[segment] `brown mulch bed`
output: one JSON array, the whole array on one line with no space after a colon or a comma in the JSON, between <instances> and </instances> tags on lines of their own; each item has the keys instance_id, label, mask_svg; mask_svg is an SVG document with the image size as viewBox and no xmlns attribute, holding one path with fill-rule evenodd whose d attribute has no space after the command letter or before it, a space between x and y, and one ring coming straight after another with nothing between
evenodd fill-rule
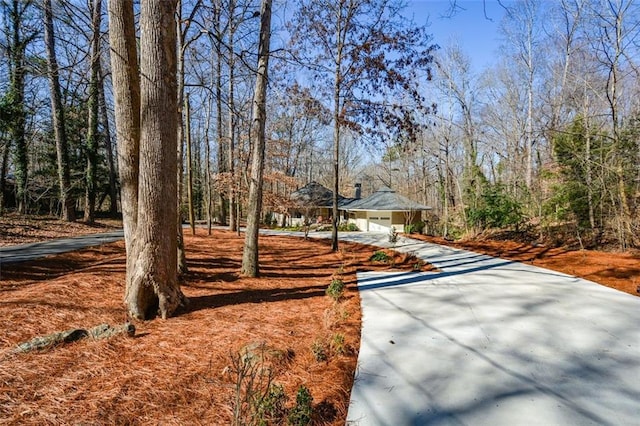
<instances>
[{"instance_id":1,"label":"brown mulch bed","mask_svg":"<svg viewBox=\"0 0 640 426\"><path fill-rule=\"evenodd\" d=\"M328 242L282 237L260 237L262 279L252 279L239 276L243 239L231 232L215 231L210 237L200 228L196 236L185 235L190 270L184 279L183 290L192 303L175 318L136 323L136 337L119 336L105 341L86 339L37 352L14 354L10 352L19 343L37 336L72 328L88 328L101 323L120 324L127 318L122 304L125 261L123 241L22 264L3 266L0 272L0 418L0 424L231 424L233 416L235 379L232 358L247 344L264 343L272 353L281 353L273 380L283 385L289 408L294 404L297 389L303 384L312 392L315 424L344 425L360 341L360 302L356 287L355 270L390 269L388 265L375 264L368 260L375 249L364 245L342 244L339 253L332 252ZM341 275L347 287L343 299L336 303L324 292L335 275ZM415 258L394 253L394 268L414 269ZM317 360L318 347L326 352L326 360Z\"/></svg>"},{"instance_id":2,"label":"brown mulch bed","mask_svg":"<svg viewBox=\"0 0 640 426\"><path fill-rule=\"evenodd\" d=\"M585 279L637 296L640 283L640 252L636 251L622 252L610 252L591 250L573 250L562 247L550 247L521 242L487 239L469 239L453 242L437 237L412 234L412 238L474 251L506 259L514 260L561 272Z\"/></svg>"}]
</instances>

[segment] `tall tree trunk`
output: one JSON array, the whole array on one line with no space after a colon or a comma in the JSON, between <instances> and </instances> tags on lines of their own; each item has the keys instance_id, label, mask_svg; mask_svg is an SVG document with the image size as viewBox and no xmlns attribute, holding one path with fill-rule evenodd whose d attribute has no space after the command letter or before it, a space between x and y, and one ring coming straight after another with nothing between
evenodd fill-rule
<instances>
[{"instance_id":1,"label":"tall tree trunk","mask_svg":"<svg viewBox=\"0 0 640 426\"><path fill-rule=\"evenodd\" d=\"M333 98L334 104L333 113L334 123L333 146L333 189L332 212L332 251L338 251L338 215L339 179L340 132L341 128L341 108L342 72L341 66L342 64L342 51L343 47L342 40L342 18L340 15L337 20L336 39L337 49L335 65L334 86ZM340 8L339 14L343 10Z\"/></svg>"},{"instance_id":2,"label":"tall tree trunk","mask_svg":"<svg viewBox=\"0 0 640 426\"><path fill-rule=\"evenodd\" d=\"M334 119L337 123L334 125L333 164L333 187L332 210L332 251L338 251L338 213L339 171L339 159L340 151L339 147L340 143L340 115L338 111L339 99L339 95L336 91L334 94ZM337 73L336 75L336 80L339 78Z\"/></svg>"},{"instance_id":3,"label":"tall tree trunk","mask_svg":"<svg viewBox=\"0 0 640 426\"><path fill-rule=\"evenodd\" d=\"M216 97L216 118L218 149L217 169L218 173L222 173L226 171L225 150L225 144L223 126L222 89L222 68L221 29L221 5L217 1L215 10L214 25L215 33L217 37L215 41L216 61L215 91ZM222 225L226 225L227 215L227 200L224 196L222 190L218 194L220 208L219 211L218 222Z\"/></svg>"},{"instance_id":4,"label":"tall tree trunk","mask_svg":"<svg viewBox=\"0 0 640 426\"><path fill-rule=\"evenodd\" d=\"M259 277L259 253L258 246L259 228L262 204L263 176L266 139L265 131L266 115L266 92L268 80L268 68L271 25L271 0L262 0L260 35L258 57L258 65L253 106L252 136L256 138L253 148L252 157L252 162L247 219L247 223L241 273L250 277Z\"/></svg>"},{"instance_id":5,"label":"tall tree trunk","mask_svg":"<svg viewBox=\"0 0 640 426\"><path fill-rule=\"evenodd\" d=\"M204 133L205 149L205 157L206 161L205 168L206 203L207 227L207 234L211 235L212 230L213 208L213 201L212 196L213 194L211 168L211 146L209 138L210 130L210 126L213 98L210 93L207 100L207 107L205 125Z\"/></svg>"},{"instance_id":6,"label":"tall tree trunk","mask_svg":"<svg viewBox=\"0 0 640 426\"><path fill-rule=\"evenodd\" d=\"M13 0L10 12L11 44L9 51L10 71L10 91L12 99L12 122L10 128L10 136L14 146L13 158L18 212L26 215L28 208L28 193L27 189L28 177L28 162L26 132L26 113L24 104L25 78L25 62L24 58L27 41L22 39L20 31L24 10L29 6L30 2L23 2L19 0Z\"/></svg>"},{"instance_id":7,"label":"tall tree trunk","mask_svg":"<svg viewBox=\"0 0 640 426\"><path fill-rule=\"evenodd\" d=\"M185 110L185 124L186 144L187 166L187 186L188 208L190 226L192 235L195 235L195 218L193 194L193 164L191 148L192 144L190 121L191 120L190 113L190 98L189 93L186 93L184 102Z\"/></svg>"},{"instance_id":8,"label":"tall tree trunk","mask_svg":"<svg viewBox=\"0 0 640 426\"><path fill-rule=\"evenodd\" d=\"M45 43L47 52L48 74L54 133L56 144L56 148L58 172L58 179L60 194L60 199L62 210L61 214L62 220L72 222L76 220L75 209L75 204L70 192L71 185L70 180L69 160L67 139L65 127L65 119L58 73L59 71L55 50L55 43L51 0L44 0L45 32Z\"/></svg>"},{"instance_id":9,"label":"tall tree trunk","mask_svg":"<svg viewBox=\"0 0 640 426\"><path fill-rule=\"evenodd\" d=\"M100 30L102 10L102 4L101 0L92 0L91 4L92 22L91 61L91 73L90 77L88 111L89 109L87 140L86 147L87 157L86 180L86 194L85 203L84 220L89 223L93 223L95 219L95 209L97 186L98 137L99 93L100 67Z\"/></svg>"},{"instance_id":10,"label":"tall tree trunk","mask_svg":"<svg viewBox=\"0 0 640 426\"><path fill-rule=\"evenodd\" d=\"M102 66L100 66L100 72L99 101L100 113L102 124L104 131L105 147L107 154L107 159L109 171L109 190L110 204L109 211L111 216L116 217L118 210L117 203L118 199L118 195L116 163L114 158L113 143L110 130L110 124L106 101L105 97L104 84L105 75Z\"/></svg>"},{"instance_id":11,"label":"tall tree trunk","mask_svg":"<svg viewBox=\"0 0 640 426\"><path fill-rule=\"evenodd\" d=\"M228 42L229 56L228 60L229 68L228 97L228 111L229 115L228 122L228 171L230 176L229 189L229 230L234 231L238 230L237 221L236 191L235 162L235 130L236 124L234 96L234 68L235 64L234 55L234 38L236 25L233 19L235 8L235 0L229 0L229 37Z\"/></svg>"},{"instance_id":12,"label":"tall tree trunk","mask_svg":"<svg viewBox=\"0 0 640 426\"><path fill-rule=\"evenodd\" d=\"M6 201L4 197L6 189L6 177L8 169L8 163L9 155L11 147L11 141L7 140L3 148L2 157L0 167L0 214L3 214L6 206Z\"/></svg>"},{"instance_id":13,"label":"tall tree trunk","mask_svg":"<svg viewBox=\"0 0 640 426\"><path fill-rule=\"evenodd\" d=\"M140 82L139 78L134 14L132 1L127 0L110 0L108 4L109 20L109 34L111 53L111 64L115 106L115 117L118 161L124 234L127 255L126 268L127 273L126 284L127 294L131 284L131 275L135 261L133 254L133 241L137 223L140 132Z\"/></svg>"},{"instance_id":14,"label":"tall tree trunk","mask_svg":"<svg viewBox=\"0 0 640 426\"><path fill-rule=\"evenodd\" d=\"M136 318L147 319L158 313L164 319L170 316L184 300L177 278L177 241L173 232L177 219L177 184L176 139L178 119L176 32L175 16L178 0L142 0L140 19L140 71L144 78L140 80L141 96L140 170L139 179L138 218L132 257L136 260L127 292L126 299L130 314Z\"/></svg>"},{"instance_id":15,"label":"tall tree trunk","mask_svg":"<svg viewBox=\"0 0 640 426\"><path fill-rule=\"evenodd\" d=\"M177 6L176 25L176 30L178 47L177 84L177 101L178 121L176 133L177 143L177 210L177 220L176 224L177 240L177 250L178 274L185 274L188 270L186 260L186 255L184 246L183 229L182 225L183 221L182 212L183 186L184 156L184 138L183 115L184 83L184 43L182 27L182 1L178 0Z\"/></svg>"}]
</instances>

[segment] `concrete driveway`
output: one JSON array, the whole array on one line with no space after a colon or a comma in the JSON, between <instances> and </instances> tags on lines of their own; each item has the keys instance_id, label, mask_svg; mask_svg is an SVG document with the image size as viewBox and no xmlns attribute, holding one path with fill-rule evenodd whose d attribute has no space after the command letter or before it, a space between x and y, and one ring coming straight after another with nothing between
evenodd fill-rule
<instances>
[{"instance_id":1,"label":"concrete driveway","mask_svg":"<svg viewBox=\"0 0 640 426\"><path fill-rule=\"evenodd\" d=\"M401 238L397 246L398 251L411 252L438 267L441 273L361 273L358 277L363 313L362 341L348 415L350 425L640 425L640 298L557 272L461 250ZM350 234L341 238L387 246L386 235Z\"/></svg>"}]
</instances>

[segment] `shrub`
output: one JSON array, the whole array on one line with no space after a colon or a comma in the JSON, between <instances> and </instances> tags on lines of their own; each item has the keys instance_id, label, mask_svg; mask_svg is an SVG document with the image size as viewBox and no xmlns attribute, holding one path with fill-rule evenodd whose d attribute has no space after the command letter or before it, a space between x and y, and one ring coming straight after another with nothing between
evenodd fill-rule
<instances>
[{"instance_id":1,"label":"shrub","mask_svg":"<svg viewBox=\"0 0 640 426\"><path fill-rule=\"evenodd\" d=\"M423 231L425 227L425 223L421 221L420 222L414 223L409 224L404 226L404 232L407 234L412 234L416 233L421 234Z\"/></svg>"},{"instance_id":2,"label":"shrub","mask_svg":"<svg viewBox=\"0 0 640 426\"><path fill-rule=\"evenodd\" d=\"M288 417L288 424L295 426L302 426L310 424L312 415L312 406L313 398L308 388L302 385L298 389L296 397L296 404L290 411Z\"/></svg>"},{"instance_id":3,"label":"shrub","mask_svg":"<svg viewBox=\"0 0 640 426\"><path fill-rule=\"evenodd\" d=\"M287 398L283 386L277 383L272 383L269 387L266 395L260 400L257 408L258 418L258 424L261 426L265 426L271 424L279 424L284 417L286 412L285 403Z\"/></svg>"},{"instance_id":4,"label":"shrub","mask_svg":"<svg viewBox=\"0 0 640 426\"><path fill-rule=\"evenodd\" d=\"M386 252L379 250L375 252L372 255L369 260L371 261L388 263L390 259L390 257Z\"/></svg>"},{"instance_id":5,"label":"shrub","mask_svg":"<svg viewBox=\"0 0 640 426\"><path fill-rule=\"evenodd\" d=\"M344 282L338 278L333 278L325 293L336 301L337 301L343 296L345 287Z\"/></svg>"},{"instance_id":6,"label":"shrub","mask_svg":"<svg viewBox=\"0 0 640 426\"><path fill-rule=\"evenodd\" d=\"M352 232L359 231L359 229L356 224L352 223L342 223L338 226L338 230L341 231L345 231Z\"/></svg>"},{"instance_id":7,"label":"shrub","mask_svg":"<svg viewBox=\"0 0 640 426\"><path fill-rule=\"evenodd\" d=\"M394 244L397 243L398 237L398 233L395 228L396 227L391 227L391 228L388 235L389 242Z\"/></svg>"},{"instance_id":8,"label":"shrub","mask_svg":"<svg viewBox=\"0 0 640 426\"><path fill-rule=\"evenodd\" d=\"M315 340L312 344L311 346L311 350L317 362L322 362L327 360L328 358L326 351L325 346L323 342L319 340Z\"/></svg>"},{"instance_id":9,"label":"shrub","mask_svg":"<svg viewBox=\"0 0 640 426\"><path fill-rule=\"evenodd\" d=\"M331 346L332 351L336 354L342 354L346 353L345 339L343 334L339 333L337 333L333 335L330 346Z\"/></svg>"},{"instance_id":10,"label":"shrub","mask_svg":"<svg viewBox=\"0 0 640 426\"><path fill-rule=\"evenodd\" d=\"M271 352L264 343L247 345L238 352L231 354L231 366L226 369L226 373L233 382L235 394L233 405L233 425L265 425L280 422L284 417L284 404L286 400L286 396L282 387L272 382L273 376L270 363L267 359Z\"/></svg>"}]
</instances>

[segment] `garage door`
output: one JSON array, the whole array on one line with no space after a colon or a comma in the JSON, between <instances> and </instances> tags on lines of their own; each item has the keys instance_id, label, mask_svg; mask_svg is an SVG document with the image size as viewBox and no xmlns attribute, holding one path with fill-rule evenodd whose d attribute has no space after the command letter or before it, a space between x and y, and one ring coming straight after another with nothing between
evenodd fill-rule
<instances>
[{"instance_id":1,"label":"garage door","mask_svg":"<svg viewBox=\"0 0 640 426\"><path fill-rule=\"evenodd\" d=\"M391 212L387 213L378 215L373 215L369 216L369 226L368 232L389 232L391 225Z\"/></svg>"}]
</instances>

